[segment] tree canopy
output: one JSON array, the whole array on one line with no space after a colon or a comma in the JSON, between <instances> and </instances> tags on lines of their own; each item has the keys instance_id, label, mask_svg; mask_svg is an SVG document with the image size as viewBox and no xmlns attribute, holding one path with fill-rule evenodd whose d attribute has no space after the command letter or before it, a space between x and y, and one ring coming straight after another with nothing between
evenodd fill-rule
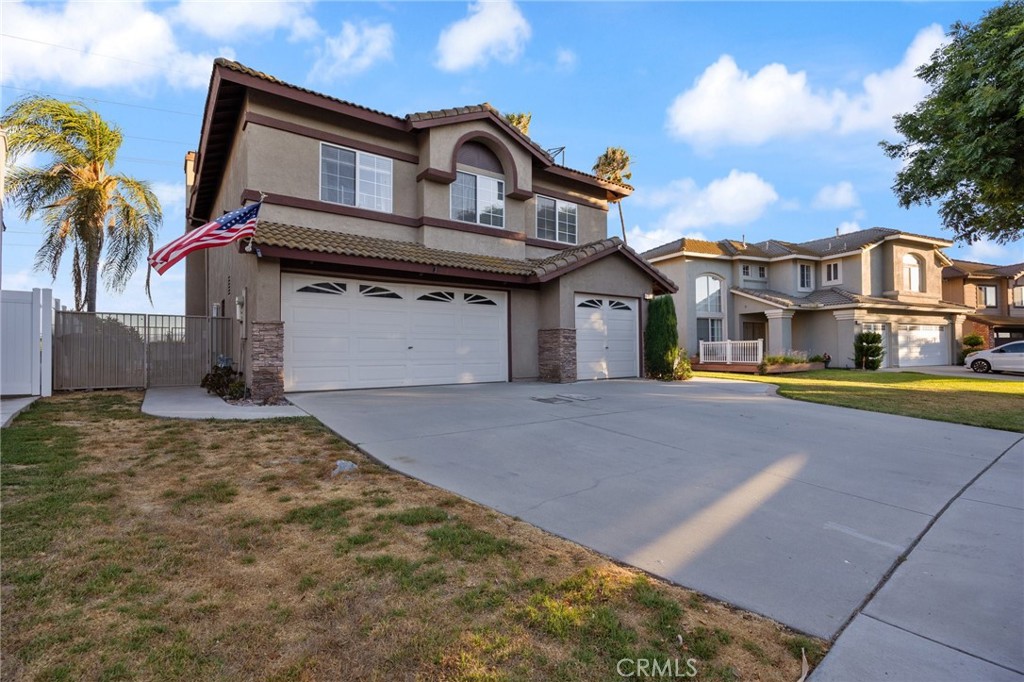
<instances>
[{"instance_id":1,"label":"tree canopy","mask_svg":"<svg viewBox=\"0 0 1024 682\"><path fill-rule=\"evenodd\" d=\"M968 242L989 239L1004 243L1024 236L1024 1L1012 0L987 12L977 24L954 23L948 35L951 40L935 52L930 62L917 70L918 76L931 86L931 92L913 111L895 117L896 128L904 141L880 143L887 156L904 162L892 187L902 207L939 201L941 218L957 239Z\"/></svg>"},{"instance_id":2,"label":"tree canopy","mask_svg":"<svg viewBox=\"0 0 1024 682\"><path fill-rule=\"evenodd\" d=\"M8 108L0 121L7 133L12 163L30 152L41 154L43 165L38 167L14 166L7 180L7 199L20 207L22 218L28 221L39 216L48 231L36 256L35 269L46 270L55 280L65 251L71 250L76 309L95 311L99 274L109 291L122 292L137 268L140 256L152 252L155 233L162 221L161 205L147 182L111 172L123 138L119 129L103 120L98 113L77 102L66 102L47 97L30 96L17 101ZM150 295L149 268L144 289Z\"/></svg>"},{"instance_id":3,"label":"tree canopy","mask_svg":"<svg viewBox=\"0 0 1024 682\"><path fill-rule=\"evenodd\" d=\"M593 173L601 179L619 184L623 184L633 176L630 169L631 159L629 153L622 147L607 147L605 152L598 157L592 169ZM626 243L626 230L621 201L617 201L620 218L623 242Z\"/></svg>"},{"instance_id":4,"label":"tree canopy","mask_svg":"<svg viewBox=\"0 0 1024 682\"><path fill-rule=\"evenodd\" d=\"M529 136L529 130L532 119L532 112L510 112L505 114L504 115L504 119L511 125L516 128L525 135Z\"/></svg>"}]
</instances>

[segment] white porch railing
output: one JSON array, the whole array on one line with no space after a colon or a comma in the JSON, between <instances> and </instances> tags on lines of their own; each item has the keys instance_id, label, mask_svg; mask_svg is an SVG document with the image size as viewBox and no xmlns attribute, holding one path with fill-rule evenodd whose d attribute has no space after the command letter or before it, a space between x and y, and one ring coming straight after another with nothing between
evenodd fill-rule
<instances>
[{"instance_id":1,"label":"white porch railing","mask_svg":"<svg viewBox=\"0 0 1024 682\"><path fill-rule=\"evenodd\" d=\"M763 359L763 339L743 341L719 341L715 342L699 341L699 361L703 364L759 364Z\"/></svg>"}]
</instances>

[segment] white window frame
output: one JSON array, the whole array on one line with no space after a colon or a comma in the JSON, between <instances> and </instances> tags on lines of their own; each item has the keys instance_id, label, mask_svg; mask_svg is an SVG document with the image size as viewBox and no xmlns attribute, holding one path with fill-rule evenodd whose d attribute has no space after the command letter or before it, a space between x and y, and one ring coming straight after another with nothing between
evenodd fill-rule
<instances>
[{"instance_id":1,"label":"white window frame","mask_svg":"<svg viewBox=\"0 0 1024 682\"><path fill-rule=\"evenodd\" d=\"M1013 307L1018 308L1024 308L1024 285L1014 285L1012 294L1013 298Z\"/></svg>"},{"instance_id":2,"label":"white window frame","mask_svg":"<svg viewBox=\"0 0 1024 682\"><path fill-rule=\"evenodd\" d=\"M767 266L763 265L758 265L758 279L767 279Z\"/></svg>"},{"instance_id":3,"label":"white window frame","mask_svg":"<svg viewBox=\"0 0 1024 682\"><path fill-rule=\"evenodd\" d=\"M998 308L998 298L997 287L994 285L977 285L978 297L978 308ZM984 293L991 290L991 305L989 302L989 297Z\"/></svg>"},{"instance_id":4,"label":"white window frame","mask_svg":"<svg viewBox=\"0 0 1024 682\"><path fill-rule=\"evenodd\" d=\"M696 327L698 342L700 339L700 328L701 322L706 320L708 325L709 338L705 340L712 342L721 341L725 340L724 335L725 328L723 318L719 317L713 317L699 316L697 319L697 329Z\"/></svg>"},{"instance_id":5,"label":"white window frame","mask_svg":"<svg viewBox=\"0 0 1024 682\"><path fill-rule=\"evenodd\" d=\"M914 292L923 292L922 259L911 253L905 253L902 259L903 284L904 290Z\"/></svg>"},{"instance_id":6,"label":"white window frame","mask_svg":"<svg viewBox=\"0 0 1024 682\"><path fill-rule=\"evenodd\" d=\"M319 197L321 201L337 205L350 206L385 213L393 213L394 179L394 172L393 159L384 156L373 154L350 148L325 142L320 142L319 171ZM355 200L352 204L324 199L324 180L323 157L325 147L341 150L355 154L355 183L354 190ZM370 182L370 178L364 176L368 172L363 165L371 161L375 167L381 162L385 162L387 179L387 197L363 192L362 187L365 182ZM375 170L384 172L384 168L375 168Z\"/></svg>"},{"instance_id":7,"label":"white window frame","mask_svg":"<svg viewBox=\"0 0 1024 682\"><path fill-rule=\"evenodd\" d=\"M577 244L579 237L579 207L575 203L563 201L549 196L537 194L537 198L535 216L536 216L535 229L538 239L568 244ZM539 221L541 205L539 201L542 199L555 202L555 232L556 238L552 240L547 237L541 237ZM574 221L574 233L571 240L563 237L560 217L563 208L567 209L571 208Z\"/></svg>"},{"instance_id":8,"label":"white window frame","mask_svg":"<svg viewBox=\"0 0 1024 682\"><path fill-rule=\"evenodd\" d=\"M721 314L723 311L723 296L724 282L723 278L710 274L702 274L695 279L694 286L694 298L695 310L700 313L706 313ZM710 285L706 288L706 292L703 305L698 297L701 293L701 282L705 279L718 283L717 299L711 298L711 289ZM711 303L712 300L717 300L717 308L713 307Z\"/></svg>"},{"instance_id":9,"label":"white window frame","mask_svg":"<svg viewBox=\"0 0 1024 682\"><path fill-rule=\"evenodd\" d=\"M742 276L747 277L751 277L751 266L748 264L742 264L741 267L741 272Z\"/></svg>"},{"instance_id":10,"label":"white window frame","mask_svg":"<svg viewBox=\"0 0 1024 682\"><path fill-rule=\"evenodd\" d=\"M798 278L797 285L798 291L812 291L814 288L814 269L812 265L808 263L798 263ZM807 280L808 278L809 285L805 286L803 283L805 268L808 275Z\"/></svg>"},{"instance_id":11,"label":"white window frame","mask_svg":"<svg viewBox=\"0 0 1024 682\"><path fill-rule=\"evenodd\" d=\"M460 222L498 229L505 229L507 213L505 202L505 183L503 178L481 173L462 170L457 170L456 177L460 174L476 177L476 215L474 221L467 221L453 216L453 207L452 196L456 183L451 184L449 192L449 217L456 222ZM496 183L500 198L502 210L501 225L495 225L481 221L483 202L481 198L482 184L481 180Z\"/></svg>"},{"instance_id":12,"label":"white window frame","mask_svg":"<svg viewBox=\"0 0 1024 682\"><path fill-rule=\"evenodd\" d=\"M842 284L842 261L838 260L825 262L823 265L824 273L823 281L827 284ZM831 277L833 266L835 270L835 276Z\"/></svg>"}]
</instances>

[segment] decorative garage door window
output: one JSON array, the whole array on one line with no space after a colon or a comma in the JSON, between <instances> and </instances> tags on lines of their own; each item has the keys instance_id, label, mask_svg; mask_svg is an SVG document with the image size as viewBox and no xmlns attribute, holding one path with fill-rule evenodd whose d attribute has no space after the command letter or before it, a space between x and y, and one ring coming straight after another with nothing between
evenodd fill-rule
<instances>
[{"instance_id":1,"label":"decorative garage door window","mask_svg":"<svg viewBox=\"0 0 1024 682\"><path fill-rule=\"evenodd\" d=\"M483 295L466 293L464 296L464 300L467 304L478 305L495 306L497 305L495 301Z\"/></svg>"},{"instance_id":2,"label":"decorative garage door window","mask_svg":"<svg viewBox=\"0 0 1024 682\"><path fill-rule=\"evenodd\" d=\"M403 298L399 294L395 292L380 286L364 285L359 285L360 292L363 296L379 298L399 299Z\"/></svg>"},{"instance_id":3,"label":"decorative garage door window","mask_svg":"<svg viewBox=\"0 0 1024 682\"><path fill-rule=\"evenodd\" d=\"M438 291L434 292L429 292L418 297L417 300L425 301L446 302L454 302L455 297L454 292L446 291Z\"/></svg>"},{"instance_id":4,"label":"decorative garage door window","mask_svg":"<svg viewBox=\"0 0 1024 682\"><path fill-rule=\"evenodd\" d=\"M339 295L347 292L347 284L340 282L320 282L312 284L297 289L298 292L310 293L333 294Z\"/></svg>"},{"instance_id":5,"label":"decorative garage door window","mask_svg":"<svg viewBox=\"0 0 1024 682\"><path fill-rule=\"evenodd\" d=\"M609 303L610 308L614 310L632 310L631 306L621 301L611 300Z\"/></svg>"},{"instance_id":6,"label":"decorative garage door window","mask_svg":"<svg viewBox=\"0 0 1024 682\"><path fill-rule=\"evenodd\" d=\"M578 305L579 308L591 308L598 309L602 308L603 304L603 300L599 299L589 299L581 302Z\"/></svg>"}]
</instances>

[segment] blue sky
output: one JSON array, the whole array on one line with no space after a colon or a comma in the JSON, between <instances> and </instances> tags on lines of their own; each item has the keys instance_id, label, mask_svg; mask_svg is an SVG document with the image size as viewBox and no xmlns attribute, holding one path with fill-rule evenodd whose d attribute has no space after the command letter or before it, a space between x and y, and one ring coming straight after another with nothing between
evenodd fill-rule
<instances>
[{"instance_id":1,"label":"blue sky","mask_svg":"<svg viewBox=\"0 0 1024 682\"><path fill-rule=\"evenodd\" d=\"M339 2L21 3L2 3L2 105L33 91L82 100L121 127L126 137L117 170L152 182L165 206L161 245L181 233L184 223L183 156L197 145L212 59L222 55L299 85L395 114L486 102L503 111L532 111L531 137L546 148L565 147L564 163L587 171L607 145L623 146L632 154L635 192L624 204L630 246L643 250L677 237L804 240L876 225L947 237L932 207L899 208L890 189L898 165L883 156L876 142L893 138L891 115L911 108L927 91L912 73L941 42L953 21L976 22L993 3L769 3ZM3 250L3 288L50 286L49 277L31 269L42 226L24 223L8 205ZM142 266L123 295L100 292L100 310L182 313L184 265L154 277L152 308L142 292ZM1024 243L1003 246L987 243L953 247L952 256L1002 264L1024 261ZM56 296L71 302L70 280L63 273L52 286ZM618 215L609 215L609 234L619 234Z\"/></svg>"}]
</instances>

